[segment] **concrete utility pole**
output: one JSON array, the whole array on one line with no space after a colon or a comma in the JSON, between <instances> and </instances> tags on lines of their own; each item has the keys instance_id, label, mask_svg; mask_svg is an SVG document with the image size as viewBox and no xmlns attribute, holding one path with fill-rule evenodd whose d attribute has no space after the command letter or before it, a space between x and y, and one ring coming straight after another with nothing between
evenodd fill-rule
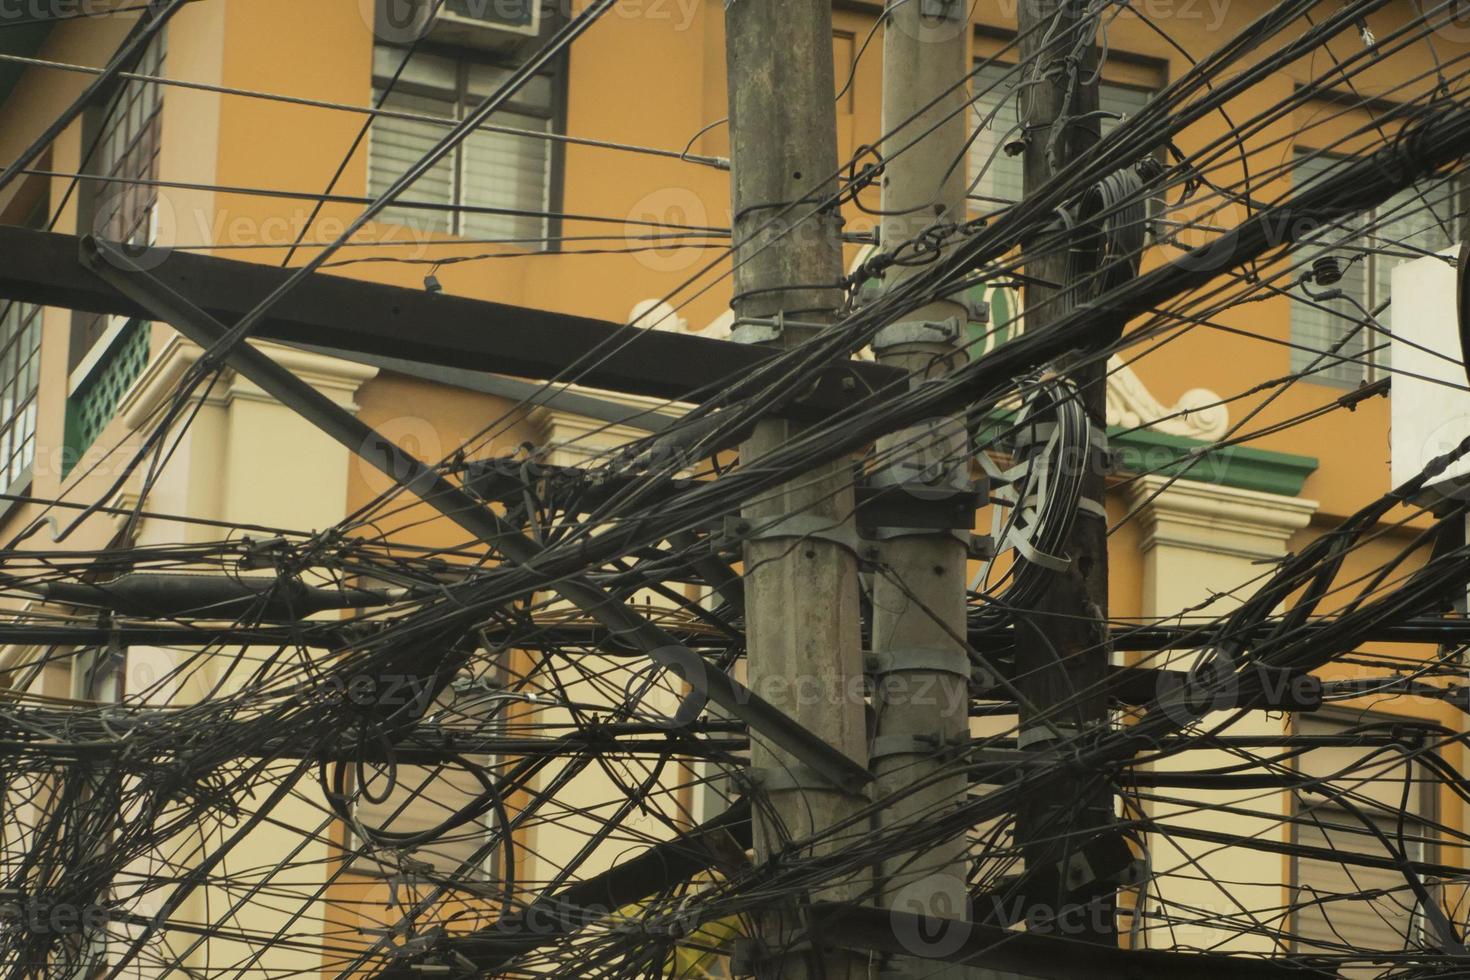
<instances>
[{"instance_id":1,"label":"concrete utility pole","mask_svg":"<svg viewBox=\"0 0 1470 980\"><path fill-rule=\"evenodd\" d=\"M817 204L837 193L837 160L830 0L733 0L725 5L735 253L735 340L794 347L832 319L841 299L842 258L839 213L834 209L813 213ZM809 472L744 507L751 530L744 549L748 681L752 688L860 764L866 764L865 710L861 695L862 661L851 460L843 459ZM753 840L759 860L767 858L790 841L833 826L865 806L865 798L837 788L760 738L752 738L752 778L769 800L770 808L753 806ZM762 923L760 942L751 952L757 974L791 980L864 978L868 957L842 951L810 949L795 942L804 924L794 900L788 907L773 908ZM799 431L796 423L773 419L762 422L741 449L741 466L753 466ZM858 883L826 890L813 898L849 901L858 895ZM841 841L823 846L822 851L840 850Z\"/></svg>"},{"instance_id":2,"label":"concrete utility pole","mask_svg":"<svg viewBox=\"0 0 1470 980\"><path fill-rule=\"evenodd\" d=\"M968 740L968 655L958 638L966 635L966 530L924 530L924 520L912 520L907 526L880 528L880 567L873 579L872 673L876 729L870 758L880 796L896 794L879 818L886 826L936 816L964 801L968 788L963 770L941 779L946 751ZM880 248L913 258L912 240L926 231L965 221L966 85L969 44L968 3L889 0L884 35L883 133L911 120L881 150L888 163L883 179ZM904 488L885 494L893 503L922 511L969 489L967 435L962 419L942 418L880 438L873 484ZM879 905L903 912L954 919L969 919L964 836L933 848L890 856L880 867ZM909 371L915 385L966 363L967 306L947 299L916 310L878 333L873 344L879 362ZM957 968L900 956L886 964L882 977L954 976ZM885 272L883 286L888 290L925 266L891 265ZM927 131L921 141L899 154L899 148Z\"/></svg>"},{"instance_id":3,"label":"concrete utility pole","mask_svg":"<svg viewBox=\"0 0 1470 980\"><path fill-rule=\"evenodd\" d=\"M1106 518L1082 509L1062 550L1071 560L1068 570L1054 575L1043 597L1018 620L1016 635L1017 688L1025 699L1021 709L1019 743L1024 750L1047 753L1055 736L1051 726L1065 735L1107 724L1107 701L1101 690L1109 662L1106 625L1108 590ZM1021 0L1018 11L1022 68L1020 112L1025 131L1024 188L1028 195L1090 151L1099 140L1097 49L1091 37L1078 41L1086 5L1075 0ZM1018 811L1016 831L1028 872L1062 866L1054 893L1029 895L1038 922L1064 913L1063 889L1076 882L1078 848L1101 827L1114 823L1112 794L1105 789L1080 785L1059 793L1026 800ZM1024 329L1030 333L1066 316L1074 305L1067 247L1035 255L1027 242ZM1106 892L1086 909L1073 908L1056 928L1070 937L1115 944L1114 892ZM1084 365L1065 357L1057 366L1077 385L1091 424L1106 431L1106 362ZM1101 504L1105 498L1105 477L1098 454L1088 452L1082 496ZM1049 725L1040 724L1035 713L1044 714Z\"/></svg>"}]
</instances>

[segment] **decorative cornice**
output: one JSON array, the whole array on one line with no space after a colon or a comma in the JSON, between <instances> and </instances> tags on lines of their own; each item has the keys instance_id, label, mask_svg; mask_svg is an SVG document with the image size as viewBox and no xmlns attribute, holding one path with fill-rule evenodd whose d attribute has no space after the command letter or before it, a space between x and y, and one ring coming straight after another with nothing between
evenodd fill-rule
<instances>
[{"instance_id":1,"label":"decorative cornice","mask_svg":"<svg viewBox=\"0 0 1470 980\"><path fill-rule=\"evenodd\" d=\"M120 402L117 414L129 429L141 428L165 400L173 396L186 372L202 356L201 348L175 334L153 358ZM349 410L356 411L355 395L361 385L377 375L378 368L265 341L250 342L301 379ZM217 387L206 400L209 404L226 405L235 400L275 401L260 388L232 371L226 371L226 384Z\"/></svg>"},{"instance_id":2,"label":"decorative cornice","mask_svg":"<svg viewBox=\"0 0 1470 980\"><path fill-rule=\"evenodd\" d=\"M1190 480L1175 480L1159 475L1144 475L1127 486L1126 497L1130 513L1142 532L1140 550L1145 552L1162 545L1226 554L1252 559L1275 558L1285 554L1292 534L1308 525L1318 506L1316 501Z\"/></svg>"},{"instance_id":3,"label":"decorative cornice","mask_svg":"<svg viewBox=\"0 0 1470 980\"><path fill-rule=\"evenodd\" d=\"M1202 388L1188 390L1172 405L1164 405L1129 366L1115 356L1108 361L1107 416L1111 445L1116 451L1120 469L1133 474L1156 473L1165 476L1187 476L1191 481L1291 497L1299 495L1306 480L1318 467L1317 458L1240 446L1214 447L1213 443L1228 433L1230 413L1217 394ZM629 323L657 324L656 329L689 332L689 323L665 302L650 299L637 303L630 312ZM727 310L697 333L719 340L728 337L733 315ZM1003 421L1009 413L996 412L997 419Z\"/></svg>"},{"instance_id":4,"label":"decorative cornice","mask_svg":"<svg viewBox=\"0 0 1470 980\"><path fill-rule=\"evenodd\" d=\"M1211 442L1221 438L1229 429L1229 410L1217 393L1203 388L1188 389L1173 405L1165 405L1150 391L1132 368L1116 355L1108 361L1106 407L1108 424L1124 430L1144 428L1170 435ZM629 324L652 325L654 329L689 332L689 324L666 302L650 299L635 304L629 318ZM699 336L715 339L729 339L734 312L727 310L697 332ZM853 264L853 272L866 254L866 249ZM871 352L865 349L858 357L872 359ZM1018 324L1013 332L1021 332Z\"/></svg>"},{"instance_id":5,"label":"decorative cornice","mask_svg":"<svg viewBox=\"0 0 1470 980\"><path fill-rule=\"evenodd\" d=\"M1240 446L1217 447L1208 442L1146 429L1127 430L1110 425L1108 435L1119 473L1186 478L1192 482L1292 497L1299 495L1306 480L1318 467L1317 458ZM980 436L983 441L990 441L1010 424L1015 410L999 409L988 415Z\"/></svg>"},{"instance_id":6,"label":"decorative cornice","mask_svg":"<svg viewBox=\"0 0 1470 980\"><path fill-rule=\"evenodd\" d=\"M610 423L538 405L529 415L529 420L538 430L540 444L549 450L548 463L557 466L582 466L609 451L647 435L646 431L628 426ZM624 395L614 399L632 405L638 403ZM606 393L599 392L599 397L607 397Z\"/></svg>"},{"instance_id":7,"label":"decorative cornice","mask_svg":"<svg viewBox=\"0 0 1470 980\"><path fill-rule=\"evenodd\" d=\"M1128 473L1186 477L1191 481L1291 497L1299 495L1306 480L1319 467L1316 457L1276 452L1243 446L1214 447L1208 442L1147 429L1119 430L1110 426L1109 437L1121 471Z\"/></svg>"}]
</instances>

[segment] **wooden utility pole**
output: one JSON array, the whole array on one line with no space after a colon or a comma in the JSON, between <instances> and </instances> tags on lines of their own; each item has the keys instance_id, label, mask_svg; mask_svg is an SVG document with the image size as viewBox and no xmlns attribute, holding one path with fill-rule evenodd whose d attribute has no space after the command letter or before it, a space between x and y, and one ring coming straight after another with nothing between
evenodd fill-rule
<instances>
[{"instance_id":1,"label":"wooden utility pole","mask_svg":"<svg viewBox=\"0 0 1470 980\"><path fill-rule=\"evenodd\" d=\"M1056 733L1070 738L1083 730L1108 724L1107 703L1102 691L1109 660L1106 623L1108 599L1107 523L1103 515L1081 510L1064 547L1069 569L1054 574L1041 600L1019 617L1016 633L1017 686L1023 697L1019 741L1023 749L1043 753L1055 750ZM1018 10L1021 61L1020 114L1025 131L1024 188L1028 196L1089 151L1099 140L1097 49L1083 4L1074 0L1021 0ZM1075 883L1078 849L1114 819L1112 792L1079 772L1078 784L1022 801L1015 830L1029 871L1038 875L1059 868L1051 894L1030 894L1032 922L1064 917L1056 928L1073 938L1115 943L1114 893L1106 891L1085 909L1064 900ZM1066 246L1035 253L1027 242L1024 330L1034 332L1069 314L1075 302L1070 255ZM1065 358L1055 366L1077 386L1091 425L1106 432L1106 362ZM1084 459L1064 460L1064 465L1085 465L1082 497L1103 504L1106 486L1100 453L1088 452Z\"/></svg>"},{"instance_id":2,"label":"wooden utility pole","mask_svg":"<svg viewBox=\"0 0 1470 980\"><path fill-rule=\"evenodd\" d=\"M960 638L966 636L966 578L968 529L927 530L923 511L948 508L956 495L969 491L968 443L963 420L944 417L880 438L872 481L889 499L886 511L912 510L916 518L900 526L874 529L880 540L880 563L873 580L872 672L874 681L875 736L870 759L880 797L892 797L878 819L886 826L935 817L966 800L967 775L953 764L953 751L968 740L968 654ZM895 133L883 152L881 250L913 258L913 240L965 221L966 86L969 33L968 4L889 0L884 35L883 133ZM897 911L950 919L969 919L964 836L921 851L893 854L879 867L879 904ZM914 385L963 365L969 312L965 305L947 298L916 310L877 333L873 346L879 362L908 371ZM882 977L948 977L957 968L900 956L886 964ZM885 270L883 288L890 289L927 266L895 264ZM899 153L921 133L923 139Z\"/></svg>"},{"instance_id":3,"label":"wooden utility pole","mask_svg":"<svg viewBox=\"0 0 1470 980\"><path fill-rule=\"evenodd\" d=\"M819 205L836 195L837 160L830 0L733 0L725 4L735 269L733 339L794 347L833 319L841 300L842 257L839 212ZM866 764L866 737L851 460L842 459L809 472L747 504L742 514L751 531L743 549L749 686L859 764ZM866 805L866 798L834 786L768 743L753 737L751 779L770 806L753 806L753 837L758 859L767 859L788 844L834 826ZM810 947L801 942L805 922L795 896L765 914L752 955L758 976L855 980L866 975L867 956ZM741 466L753 466L800 430L793 421L763 420L741 450ZM856 882L829 888L813 898L850 901L860 892ZM841 840L824 843L820 851L841 850ZM854 826L850 835L860 836L867 828Z\"/></svg>"}]
</instances>

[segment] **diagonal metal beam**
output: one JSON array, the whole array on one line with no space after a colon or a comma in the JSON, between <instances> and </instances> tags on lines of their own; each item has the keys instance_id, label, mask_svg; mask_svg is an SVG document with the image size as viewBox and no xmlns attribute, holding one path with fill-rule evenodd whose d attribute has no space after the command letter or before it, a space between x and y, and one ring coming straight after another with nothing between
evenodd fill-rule
<instances>
[{"instance_id":1,"label":"diagonal metal beam","mask_svg":"<svg viewBox=\"0 0 1470 980\"><path fill-rule=\"evenodd\" d=\"M494 546L513 563L532 570L544 548L437 472L406 452L257 349L245 343L230 350L225 362L286 406L478 538ZM841 788L856 792L871 779L866 769L722 671L709 669L703 659L668 633L578 574L546 578L545 584L687 682L697 697L681 709L681 718L708 698ZM151 316L168 323L193 342L207 349L229 333L224 325L152 275L114 245L88 237L81 240L82 261L93 272L139 304Z\"/></svg>"}]
</instances>

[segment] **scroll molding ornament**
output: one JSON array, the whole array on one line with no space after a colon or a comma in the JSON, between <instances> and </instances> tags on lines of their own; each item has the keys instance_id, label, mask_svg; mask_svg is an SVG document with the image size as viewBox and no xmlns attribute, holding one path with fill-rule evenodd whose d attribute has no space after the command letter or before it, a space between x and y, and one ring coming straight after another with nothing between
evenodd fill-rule
<instances>
[{"instance_id":1,"label":"scroll molding ornament","mask_svg":"<svg viewBox=\"0 0 1470 980\"><path fill-rule=\"evenodd\" d=\"M1108 425L1126 429L1147 428L1167 434L1209 442L1216 441L1227 432L1229 425L1229 411L1215 392L1201 388L1189 389L1172 405L1166 405L1153 395L1134 371L1115 355L1109 359L1106 404Z\"/></svg>"}]
</instances>

